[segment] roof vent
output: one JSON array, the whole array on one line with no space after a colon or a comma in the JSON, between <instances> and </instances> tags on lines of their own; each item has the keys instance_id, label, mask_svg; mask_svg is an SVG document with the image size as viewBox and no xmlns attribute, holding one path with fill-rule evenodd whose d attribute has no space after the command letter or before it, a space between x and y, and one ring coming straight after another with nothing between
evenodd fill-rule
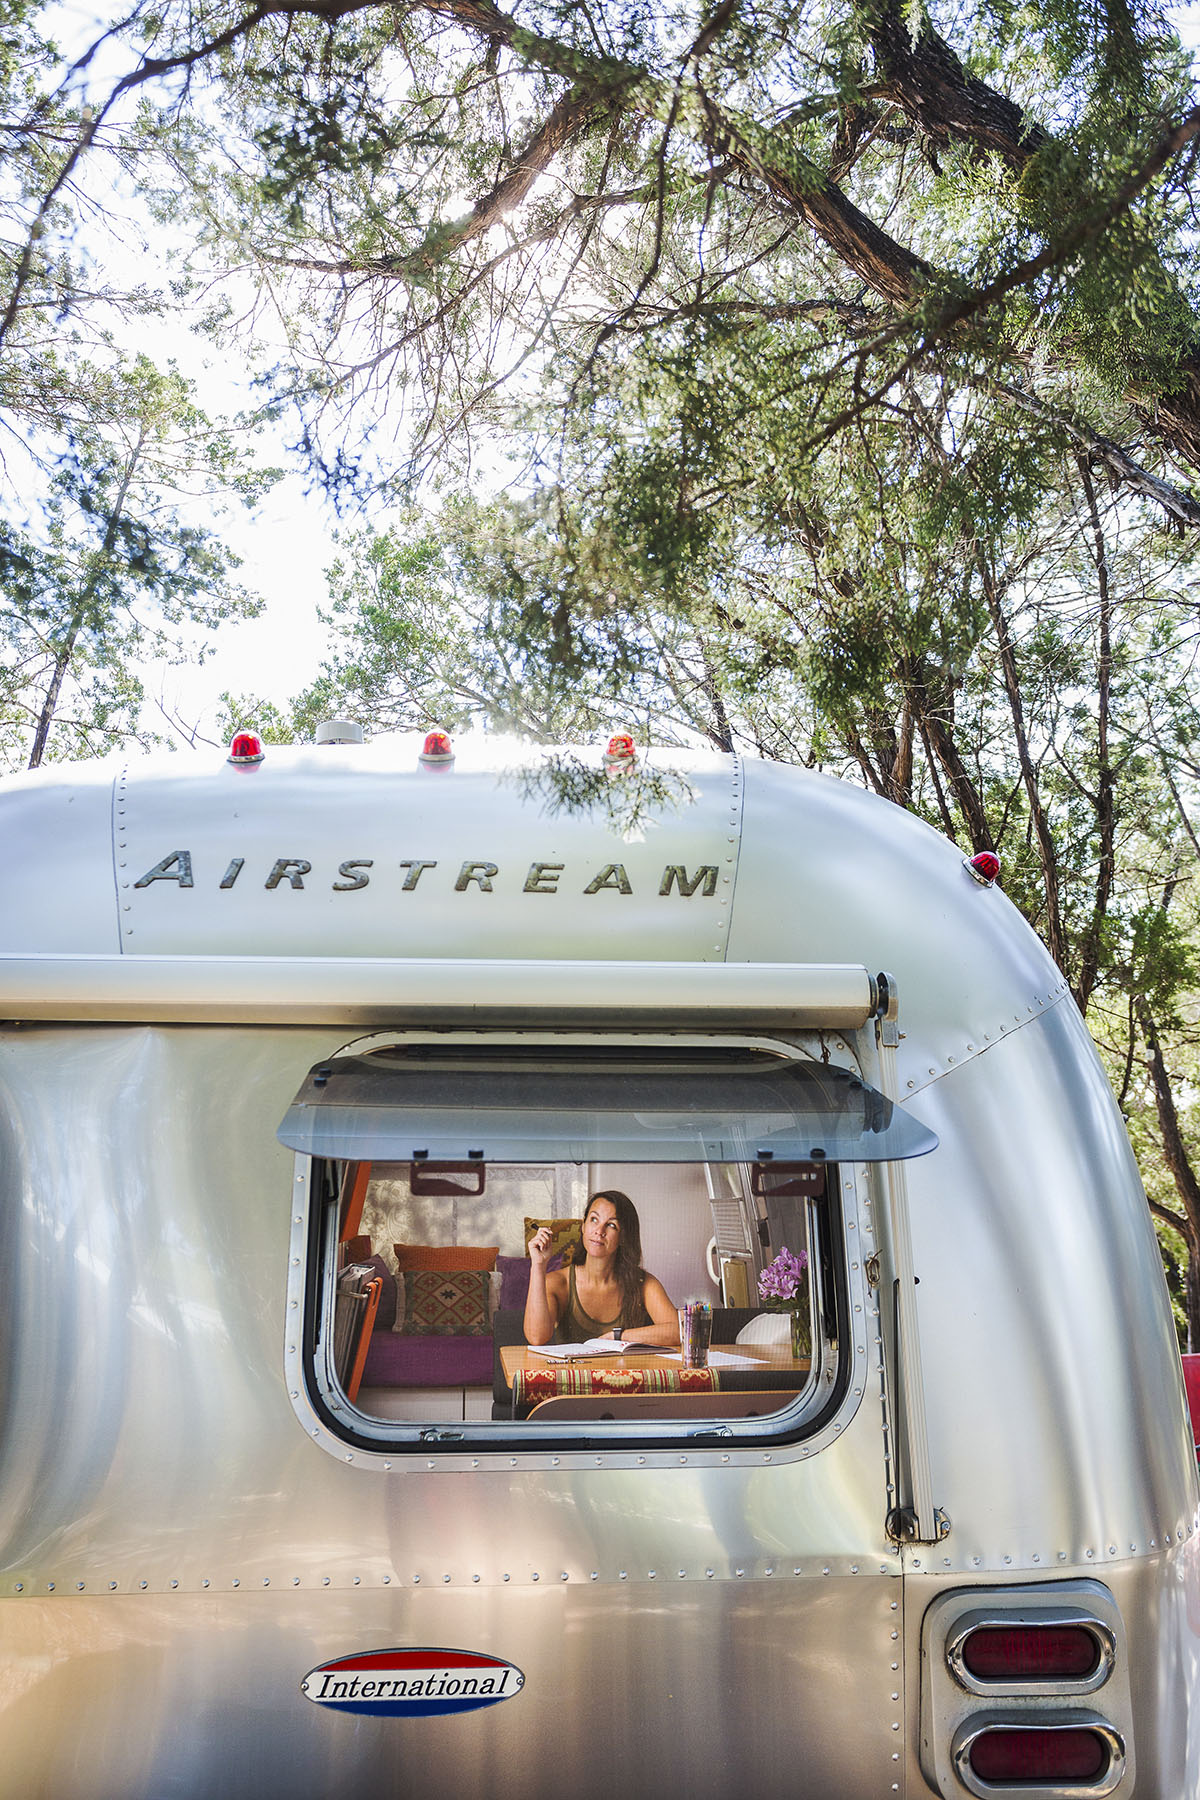
<instances>
[{"instance_id":1,"label":"roof vent","mask_svg":"<svg viewBox=\"0 0 1200 1800\"><path fill-rule=\"evenodd\" d=\"M362 726L351 720L336 718L320 722L315 729L315 745L363 744L364 732Z\"/></svg>"}]
</instances>

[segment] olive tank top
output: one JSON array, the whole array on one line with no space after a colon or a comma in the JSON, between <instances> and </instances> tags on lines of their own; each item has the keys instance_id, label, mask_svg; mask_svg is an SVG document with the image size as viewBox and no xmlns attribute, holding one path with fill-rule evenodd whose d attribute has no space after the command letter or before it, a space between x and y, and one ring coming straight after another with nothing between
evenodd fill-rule
<instances>
[{"instance_id":1,"label":"olive tank top","mask_svg":"<svg viewBox=\"0 0 1200 1800\"><path fill-rule=\"evenodd\" d=\"M596 1320L584 1310L579 1300L576 1287L576 1269L574 1263L568 1267L568 1296L556 1335L559 1343L576 1343L603 1335L619 1326L626 1329L648 1326L652 1321L641 1298L631 1306L627 1306L615 1317L607 1321Z\"/></svg>"}]
</instances>

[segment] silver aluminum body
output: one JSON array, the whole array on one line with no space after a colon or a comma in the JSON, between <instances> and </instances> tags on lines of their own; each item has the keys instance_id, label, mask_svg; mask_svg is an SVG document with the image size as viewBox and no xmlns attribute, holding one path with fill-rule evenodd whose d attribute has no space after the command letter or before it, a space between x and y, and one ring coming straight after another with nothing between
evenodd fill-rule
<instances>
[{"instance_id":1,"label":"silver aluminum body","mask_svg":"<svg viewBox=\"0 0 1200 1800\"><path fill-rule=\"evenodd\" d=\"M61 771L0 788L7 847L4 948L13 958L222 958L209 998L154 992L140 964L138 1015L96 999L63 1018L61 982L41 1001L25 967L0 1040L0 1263L8 1277L0 1347L0 1794L70 1800L391 1792L498 1796L802 1793L814 1800L962 1792L922 1747L922 1622L944 1596L1101 1583L1125 1633L1120 1724L1130 1742L1118 1795L1173 1800L1200 1791L1200 1735L1189 1704L1200 1672L1200 1550L1195 1469L1157 1251L1125 1136L1094 1052L1051 963L1001 894L970 883L953 848L894 808L800 772L703 759L688 775L698 799L630 846L603 821L564 820L462 753L453 773L420 771L411 747L272 753L257 772L171 761L165 774ZM794 964L894 972L901 997L897 1091L941 1145L906 1168L932 1498L951 1523L943 1541L897 1549L884 1530L895 1495L894 1382L879 1305L895 1263L879 1174L843 1170L853 1369L845 1403L818 1440L771 1447L445 1454L347 1449L313 1414L299 1378L304 1179L273 1133L309 1067L371 1029L413 1030L402 999L379 1017L254 1023L255 980L263 958L451 959ZM403 1721L330 1715L300 1693L304 1674L328 1658L395 1645L445 1645L504 1657L526 1675L519 1696L481 1714ZM871 1034L848 1014L813 1044L870 1072ZM452 878L429 895L383 876L406 858L446 864ZM715 867L714 893L660 893L664 867ZM553 1012L507 993L495 1008L517 1028L554 1029ZM309 861L322 884L265 886L277 861ZM194 882L132 883L186 848ZM465 862L496 863L493 891L453 885ZM371 885L334 891L341 862L370 858ZM523 891L532 863L563 864L555 890ZM583 888L614 863L631 887ZM232 888L217 885L237 856L247 859Z\"/></svg>"}]
</instances>

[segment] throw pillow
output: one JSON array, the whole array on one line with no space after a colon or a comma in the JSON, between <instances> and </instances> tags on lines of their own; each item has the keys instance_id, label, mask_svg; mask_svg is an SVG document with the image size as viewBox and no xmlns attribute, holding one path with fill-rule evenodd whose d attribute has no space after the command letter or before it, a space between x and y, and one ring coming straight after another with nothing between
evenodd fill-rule
<instances>
[{"instance_id":1,"label":"throw pillow","mask_svg":"<svg viewBox=\"0 0 1200 1800\"><path fill-rule=\"evenodd\" d=\"M484 1336L490 1332L490 1272L485 1270L444 1270L419 1269L405 1271L402 1278L405 1291L405 1316L403 1328L404 1335L443 1336Z\"/></svg>"},{"instance_id":2,"label":"throw pillow","mask_svg":"<svg viewBox=\"0 0 1200 1800\"><path fill-rule=\"evenodd\" d=\"M788 1312L767 1312L756 1315L737 1332L736 1343L757 1346L790 1345L791 1320Z\"/></svg>"},{"instance_id":3,"label":"throw pillow","mask_svg":"<svg viewBox=\"0 0 1200 1800\"><path fill-rule=\"evenodd\" d=\"M493 1270L496 1265L498 1246L434 1246L398 1243L394 1245L398 1270L402 1273L409 1270Z\"/></svg>"},{"instance_id":4,"label":"throw pillow","mask_svg":"<svg viewBox=\"0 0 1200 1800\"><path fill-rule=\"evenodd\" d=\"M525 1216L524 1221L524 1241L527 1255L530 1241L537 1231L545 1226L552 1233L551 1254L562 1254L565 1262L570 1259L569 1254L581 1242L581 1220L571 1218L532 1218Z\"/></svg>"}]
</instances>

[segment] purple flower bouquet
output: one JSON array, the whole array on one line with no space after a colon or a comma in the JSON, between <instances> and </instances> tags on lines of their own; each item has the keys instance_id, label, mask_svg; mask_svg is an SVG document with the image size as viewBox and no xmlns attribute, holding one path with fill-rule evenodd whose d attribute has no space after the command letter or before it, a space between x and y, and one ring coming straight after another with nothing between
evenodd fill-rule
<instances>
[{"instance_id":1,"label":"purple flower bouquet","mask_svg":"<svg viewBox=\"0 0 1200 1800\"><path fill-rule=\"evenodd\" d=\"M811 1352L811 1335L809 1323L808 1285L805 1273L809 1260L806 1250L793 1254L786 1246L782 1246L778 1255L758 1276L758 1288L760 1299L767 1311L786 1312L790 1315L792 1355L796 1360Z\"/></svg>"}]
</instances>

